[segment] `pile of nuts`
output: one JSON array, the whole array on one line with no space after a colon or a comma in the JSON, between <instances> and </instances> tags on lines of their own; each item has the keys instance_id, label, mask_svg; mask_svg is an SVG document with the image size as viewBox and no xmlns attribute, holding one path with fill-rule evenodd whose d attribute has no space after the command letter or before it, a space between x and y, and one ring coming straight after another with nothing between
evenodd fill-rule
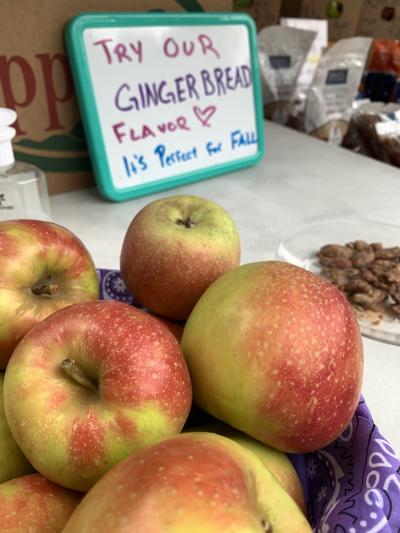
<instances>
[{"instance_id":1,"label":"pile of nuts","mask_svg":"<svg viewBox=\"0 0 400 533\"><path fill-rule=\"evenodd\" d=\"M376 323L382 318L400 318L400 246L386 248L380 243L368 243L362 240L357 240L344 245L330 244L322 246L317 254L322 269L321 275L327 278L343 292L349 301L357 311L368 311L377 313L373 319Z\"/></svg>"}]
</instances>

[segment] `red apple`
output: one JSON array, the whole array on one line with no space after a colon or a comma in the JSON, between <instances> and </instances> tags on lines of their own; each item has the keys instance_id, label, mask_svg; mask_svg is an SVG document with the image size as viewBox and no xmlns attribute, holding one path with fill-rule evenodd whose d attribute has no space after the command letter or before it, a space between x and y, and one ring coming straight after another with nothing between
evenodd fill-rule
<instances>
[{"instance_id":1,"label":"red apple","mask_svg":"<svg viewBox=\"0 0 400 533\"><path fill-rule=\"evenodd\" d=\"M63 533L129 533L133 532L154 533L229 533L240 532L311 533L311 529L304 516L293 500L255 454L236 443L224 437L209 433L188 433L181 434L133 454L110 470L87 494L71 516Z\"/></svg>"},{"instance_id":2,"label":"red apple","mask_svg":"<svg viewBox=\"0 0 400 533\"><path fill-rule=\"evenodd\" d=\"M237 229L230 215L219 205L209 200L194 196L171 196L152 202L143 208L133 219L126 233L122 248L120 263L122 277L128 289L140 303L157 314L172 319L185 320L198 299L207 287L222 274L238 265L240 260L240 244Z\"/></svg>"},{"instance_id":3,"label":"red apple","mask_svg":"<svg viewBox=\"0 0 400 533\"><path fill-rule=\"evenodd\" d=\"M304 491L301 481L294 467L286 454L258 441L247 435L221 422L216 422L202 425L189 429L190 432L206 432L215 433L226 437L233 440L242 446L253 452L271 472L290 496L291 496L306 516L307 509Z\"/></svg>"},{"instance_id":4,"label":"red apple","mask_svg":"<svg viewBox=\"0 0 400 533\"><path fill-rule=\"evenodd\" d=\"M202 296L193 310L185 326L181 345L185 354L192 380L194 397L197 404L217 418L261 441L284 452L308 452L325 446L334 440L348 425L356 409L360 394L363 369L363 348L358 324L354 313L343 294L332 285L310 272L286 263L269 261L244 265L222 276Z\"/></svg>"},{"instance_id":5,"label":"red apple","mask_svg":"<svg viewBox=\"0 0 400 533\"><path fill-rule=\"evenodd\" d=\"M127 304L113 301L98 301L72 305L55 313L34 327L21 341L12 355L6 371L4 386L4 401L6 416L13 435L27 457L37 470L51 480L69 488L86 491L113 465L135 450L181 431L188 415L191 403L191 383L181 348L173 335L166 326L150 315Z\"/></svg>"},{"instance_id":6,"label":"red apple","mask_svg":"<svg viewBox=\"0 0 400 533\"><path fill-rule=\"evenodd\" d=\"M67 229L49 222L30 220L12 220L0 222L0 368L5 368L14 349L23 336L37 323L55 311L74 303L97 299L99 295L98 277L91 256L80 240Z\"/></svg>"},{"instance_id":7,"label":"red apple","mask_svg":"<svg viewBox=\"0 0 400 533\"><path fill-rule=\"evenodd\" d=\"M0 530L4 532L27 533L60 533L74 509L81 499L83 495L52 483L39 474L28 475L0 484Z\"/></svg>"}]
</instances>

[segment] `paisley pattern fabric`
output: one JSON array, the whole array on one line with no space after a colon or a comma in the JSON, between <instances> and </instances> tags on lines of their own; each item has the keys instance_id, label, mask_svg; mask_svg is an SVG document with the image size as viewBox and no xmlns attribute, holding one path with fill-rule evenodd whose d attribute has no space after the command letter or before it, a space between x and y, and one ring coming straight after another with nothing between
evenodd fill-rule
<instances>
[{"instance_id":1,"label":"paisley pattern fabric","mask_svg":"<svg viewBox=\"0 0 400 533\"><path fill-rule=\"evenodd\" d=\"M362 397L356 412L350 424L338 439L324 449L303 455L291 454L289 456L301 479L308 504L308 517L316 533L374 533L378 532L391 533L400 533L400 460L390 444L380 433ZM98 270L102 298L117 300L142 307L127 290L118 270Z\"/></svg>"}]
</instances>

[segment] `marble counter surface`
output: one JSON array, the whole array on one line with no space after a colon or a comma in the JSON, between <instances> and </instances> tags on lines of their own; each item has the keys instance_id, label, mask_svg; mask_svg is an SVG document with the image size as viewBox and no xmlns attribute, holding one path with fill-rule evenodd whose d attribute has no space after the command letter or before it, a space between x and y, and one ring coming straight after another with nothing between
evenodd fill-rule
<instances>
[{"instance_id":1,"label":"marble counter surface","mask_svg":"<svg viewBox=\"0 0 400 533\"><path fill-rule=\"evenodd\" d=\"M156 198L173 194L191 194L203 196L218 202L229 212L237 224L242 241L242 263L270 259L274 260L277 244L304 226L328 219L366 219L400 225L400 170L396 168L327 144L304 135L268 122L266 126L266 155L262 163L245 170L118 204L101 199L95 187L51 197L53 220L75 232L89 249L98 267L118 269L120 251L126 230L133 216L145 205ZM365 360L365 372L362 392L378 426L397 452L400 453L400 347L364 338Z\"/></svg>"}]
</instances>

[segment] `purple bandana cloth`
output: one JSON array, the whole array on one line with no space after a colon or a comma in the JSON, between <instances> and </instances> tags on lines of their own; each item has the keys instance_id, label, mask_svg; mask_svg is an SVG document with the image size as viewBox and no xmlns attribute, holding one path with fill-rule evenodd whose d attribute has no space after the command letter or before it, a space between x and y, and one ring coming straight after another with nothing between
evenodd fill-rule
<instances>
[{"instance_id":1,"label":"purple bandana cloth","mask_svg":"<svg viewBox=\"0 0 400 533\"><path fill-rule=\"evenodd\" d=\"M315 533L400 533L400 460L390 444L382 435L375 424L363 398L361 398L355 414L346 430L332 443L323 449L308 454L288 454L298 473L304 489L308 508L308 518ZM142 307L127 291L119 271L99 269L99 274L101 298L116 300Z\"/></svg>"}]
</instances>

